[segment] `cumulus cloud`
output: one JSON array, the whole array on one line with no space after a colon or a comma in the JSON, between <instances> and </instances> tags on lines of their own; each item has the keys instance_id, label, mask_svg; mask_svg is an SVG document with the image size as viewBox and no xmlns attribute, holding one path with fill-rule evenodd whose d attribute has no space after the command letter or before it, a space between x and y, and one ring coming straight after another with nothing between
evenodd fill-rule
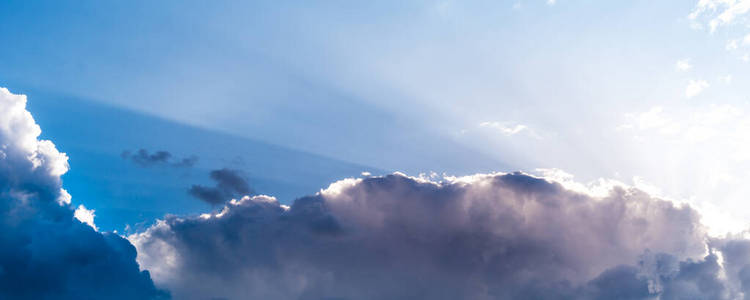
<instances>
[{"instance_id":1,"label":"cumulus cloud","mask_svg":"<svg viewBox=\"0 0 750 300\"><path fill-rule=\"evenodd\" d=\"M741 239L709 239L696 211L687 206L655 198L637 189L614 185L603 197L573 190L557 182L520 173L475 175L466 177L447 177L438 182L421 177L410 177L398 173L388 176L341 180L315 195L298 199L288 208L268 196L245 197L231 201L219 212L193 217L168 217L147 230L128 237L138 250L138 261L151 271L157 283L170 289L177 298L192 299L222 298L240 299L737 299L750 285L750 243Z\"/></svg>"},{"instance_id":2,"label":"cumulus cloud","mask_svg":"<svg viewBox=\"0 0 750 300\"><path fill-rule=\"evenodd\" d=\"M141 149L133 153L133 152L127 150L122 152L121 157L124 159L129 160L141 167L148 167L160 165L164 166L183 167L192 167L197 162L198 158L197 156L192 156L179 159L173 159L173 155L167 151L157 151L153 153L149 153L147 149Z\"/></svg>"},{"instance_id":3,"label":"cumulus cloud","mask_svg":"<svg viewBox=\"0 0 750 300\"><path fill-rule=\"evenodd\" d=\"M141 272L135 260L136 255L135 248L126 240L116 234L100 233L75 218L70 196L62 187L61 177L68 169L67 156L59 152L51 141L37 139L42 131L26 108L26 96L12 94L6 88L0 88L0 246L0 299L149 299L162 298L168 296L155 288L148 272ZM78 217L87 218L81 209ZM93 210L91 217L93 226Z\"/></svg>"},{"instance_id":4,"label":"cumulus cloud","mask_svg":"<svg viewBox=\"0 0 750 300\"><path fill-rule=\"evenodd\" d=\"M232 198L252 193L252 190L246 180L240 175L238 171L225 168L223 169L215 170L210 173L211 180L217 181L215 187L208 187L200 185L192 185L188 192L190 195L213 205L222 203Z\"/></svg>"}]
</instances>

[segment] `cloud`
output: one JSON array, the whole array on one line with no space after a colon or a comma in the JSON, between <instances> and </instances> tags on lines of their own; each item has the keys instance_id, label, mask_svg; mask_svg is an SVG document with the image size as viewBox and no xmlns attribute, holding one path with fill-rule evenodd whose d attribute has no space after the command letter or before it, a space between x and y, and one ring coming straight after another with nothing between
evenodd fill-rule
<instances>
[{"instance_id":1,"label":"cloud","mask_svg":"<svg viewBox=\"0 0 750 300\"><path fill-rule=\"evenodd\" d=\"M487 128L495 130L502 134L506 136L512 136L520 133L525 132L532 137L539 138L539 136L527 126L523 124L512 123L510 122L487 121L479 123L479 128Z\"/></svg>"},{"instance_id":2,"label":"cloud","mask_svg":"<svg viewBox=\"0 0 750 300\"><path fill-rule=\"evenodd\" d=\"M711 32L714 32L719 26L731 24L739 17L750 11L750 0L700 0L688 17L690 20L695 20L703 16L707 17Z\"/></svg>"},{"instance_id":3,"label":"cloud","mask_svg":"<svg viewBox=\"0 0 750 300\"><path fill-rule=\"evenodd\" d=\"M698 29L703 29L705 23L713 35L719 27L735 27L729 31L735 37L727 39L725 49L729 51L734 51L738 49L740 44L746 47L750 45L750 34L744 34L744 37L735 35L738 30L745 32L750 25L748 21L747 14L750 10L750 0L699 0L695 6L692 12L688 15L688 19L691 20L691 27ZM740 60L747 62L750 58L746 53L745 55L738 56Z\"/></svg>"},{"instance_id":4,"label":"cloud","mask_svg":"<svg viewBox=\"0 0 750 300\"><path fill-rule=\"evenodd\" d=\"M678 60L675 65L676 70L684 72L689 70L693 67L692 66L689 62L689 59L684 59L682 60Z\"/></svg>"},{"instance_id":5,"label":"cloud","mask_svg":"<svg viewBox=\"0 0 750 300\"><path fill-rule=\"evenodd\" d=\"M238 171L224 168L224 169L215 170L210 173L210 176L212 180L216 181L216 187L207 187L199 185L193 185L188 191L189 194L212 205L220 204L234 197L246 195L252 193L252 190L245 179L240 175Z\"/></svg>"},{"instance_id":6,"label":"cloud","mask_svg":"<svg viewBox=\"0 0 750 300\"><path fill-rule=\"evenodd\" d=\"M690 80L685 90L685 94L686 98L691 98L699 94L704 90L709 87L709 83L707 81L703 80Z\"/></svg>"},{"instance_id":7,"label":"cloud","mask_svg":"<svg viewBox=\"0 0 750 300\"><path fill-rule=\"evenodd\" d=\"M42 131L26 108L26 96L14 95L4 88L0 88L0 246L0 299L151 299L167 297L165 293L155 289L148 272L141 272L135 260L136 255L135 248L126 240L115 234L98 232L75 218L70 196L62 187L61 177L68 169L67 156L59 152L51 141L37 139ZM87 219L86 212L90 212L93 226L93 212L80 206L78 217Z\"/></svg>"},{"instance_id":8,"label":"cloud","mask_svg":"<svg viewBox=\"0 0 750 300\"><path fill-rule=\"evenodd\" d=\"M121 157L131 161L137 165L143 167L149 167L159 165L167 165L175 167L192 167L197 162L198 158L197 156L192 156L180 159L172 160L173 155L169 152L165 151L157 151L151 154L145 149L141 149L133 153L127 150L122 152Z\"/></svg>"},{"instance_id":9,"label":"cloud","mask_svg":"<svg viewBox=\"0 0 750 300\"><path fill-rule=\"evenodd\" d=\"M87 209L83 204L80 204L76 209L74 212L74 218L75 218L81 222L90 226L96 231L98 231L98 229L95 224L94 221L95 214L95 210L91 209Z\"/></svg>"},{"instance_id":10,"label":"cloud","mask_svg":"<svg viewBox=\"0 0 750 300\"><path fill-rule=\"evenodd\" d=\"M557 180L518 173L481 174L435 180L436 176L410 177L402 174L337 181L315 195L298 199L290 206L281 205L275 198L261 195L230 200L221 211L190 217L168 216L145 231L127 237L132 244L118 235L94 231L94 212L81 205L74 211L60 178L67 170L67 159L51 142L37 140L41 131L25 108L25 98L0 89L0 245L0 299L150 299L168 297L151 282L151 276L178 299L658 299L738 299L750 291L750 241L739 237L710 238L701 224L699 213L690 207L659 199L642 191L619 184L609 184L606 191L591 192L588 187L571 183L573 176L556 169L544 172ZM229 196L251 193L246 181L235 170L221 169L210 173L217 186L198 188ZM650 111L640 128L655 129L675 121L661 108ZM713 114L699 118L708 122L716 119ZM141 264L148 272L140 272L135 256ZM732 110L720 110L717 114L736 113Z\"/></svg>"},{"instance_id":11,"label":"cloud","mask_svg":"<svg viewBox=\"0 0 750 300\"><path fill-rule=\"evenodd\" d=\"M180 299L236 298L253 299L720 299L734 299L743 289L742 280L750 276L750 247L730 246L745 241L730 239L709 240L698 213L690 207L655 198L637 189L613 185L605 196L600 197L568 189L560 183L520 173L500 174L481 174L464 177L448 177L439 182L398 174L338 181L316 195L298 199L288 208L269 196L246 197L231 201L219 212L193 217L168 217L147 230L128 237L138 250L138 261L151 271L156 282L172 291Z\"/></svg>"}]
</instances>

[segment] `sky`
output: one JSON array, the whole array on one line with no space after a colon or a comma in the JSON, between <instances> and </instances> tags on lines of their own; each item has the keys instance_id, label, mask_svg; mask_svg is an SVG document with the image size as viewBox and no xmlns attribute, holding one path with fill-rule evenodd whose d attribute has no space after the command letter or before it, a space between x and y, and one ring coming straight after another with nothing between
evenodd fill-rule
<instances>
[{"instance_id":1,"label":"sky","mask_svg":"<svg viewBox=\"0 0 750 300\"><path fill-rule=\"evenodd\" d=\"M662 196L703 206L723 231L741 230L749 216L734 208L729 216L725 209L744 203L745 154L750 146L744 139L748 45L743 4L718 1L676 3L644 1L613 3L514 1L426 1L362 3L330 2L301 6L259 1L252 3L151 2L105 3L93 1L70 4L12 1L3 5L0 34L13 46L0 49L1 84L44 101L82 100L142 115L388 171L461 175L491 171L560 169L582 182L615 179L627 184L654 187ZM107 154L149 146L178 151L136 140ZM66 111L33 102L29 105L70 114L74 109ZM183 156L195 155L186 144L180 146Z\"/></svg>"},{"instance_id":2,"label":"sky","mask_svg":"<svg viewBox=\"0 0 750 300\"><path fill-rule=\"evenodd\" d=\"M549 299L671 299L742 299L750 286L750 242L744 238L750 225L750 184L750 68L750 0L644 1L511 0L505 1L321 1L302 3L219 1L77 1L4 1L0 6L0 82L4 120L0 120L3 161L0 211L9 219L0 230L20 232L0 238L20 245L17 252L0 252L0 277L30 278L51 267L46 257L66 259L66 251L46 256L35 242L62 243L64 235L85 235L97 244L97 249L65 244L61 249L121 258L107 268L129 270L111 282L138 281L144 293L130 298L237 299L237 295L281 299L512 299L533 297ZM89 282L67 281L65 274L95 276L99 269L61 264L53 267L73 271L49 278L48 295L1 285L0 294L20 298L79 297ZM387 266L399 265L415 269L399 280ZM50 222L72 229L45 238ZM414 278L424 278L417 288L393 288ZM695 278L710 278L713 285L693 286ZM371 279L351 267L370 271Z\"/></svg>"}]
</instances>

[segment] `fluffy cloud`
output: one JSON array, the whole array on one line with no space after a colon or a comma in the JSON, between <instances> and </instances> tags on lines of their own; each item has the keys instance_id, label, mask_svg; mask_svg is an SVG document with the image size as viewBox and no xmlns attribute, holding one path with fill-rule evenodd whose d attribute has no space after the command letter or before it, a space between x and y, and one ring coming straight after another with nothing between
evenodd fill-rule
<instances>
[{"instance_id":1,"label":"fluffy cloud","mask_svg":"<svg viewBox=\"0 0 750 300\"><path fill-rule=\"evenodd\" d=\"M155 288L147 272L141 272L135 260L136 255L135 248L126 240L115 234L100 234L91 227L75 219L70 196L62 187L61 178L68 168L66 155L57 151L52 141L38 140L41 130L27 110L25 96L12 94L6 89L0 87L0 246L0 299L150 299L166 297L164 293Z\"/></svg>"},{"instance_id":2,"label":"fluffy cloud","mask_svg":"<svg viewBox=\"0 0 750 300\"><path fill-rule=\"evenodd\" d=\"M560 183L520 173L447 178L439 182L397 174L339 181L314 196L300 198L290 207L281 206L274 198L266 196L245 197L231 201L220 212L193 217L168 217L146 231L128 237L138 250L138 261L151 271L156 283L170 289L177 299L221 298L232 299L738 299L750 285L750 243L740 239L708 239L697 212L691 208L655 198L637 189L614 186L602 197L568 189Z\"/></svg>"}]
</instances>

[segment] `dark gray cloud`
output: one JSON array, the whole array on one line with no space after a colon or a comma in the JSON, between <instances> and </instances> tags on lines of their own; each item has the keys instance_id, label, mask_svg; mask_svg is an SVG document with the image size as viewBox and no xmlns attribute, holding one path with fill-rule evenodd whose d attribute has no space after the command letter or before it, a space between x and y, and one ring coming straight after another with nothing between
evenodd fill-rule
<instances>
[{"instance_id":1,"label":"dark gray cloud","mask_svg":"<svg viewBox=\"0 0 750 300\"><path fill-rule=\"evenodd\" d=\"M268 196L245 197L229 202L221 212L194 217L169 217L144 232L130 236L139 253L139 262L151 271L157 284L170 289L177 298L192 299L220 298L235 299L741 299L742 293L750 284L750 243L738 240L709 240L697 212L689 207L654 198L639 190L614 186L606 197L598 197L570 190L558 183L519 173L454 178L437 183L398 174L337 182L315 196L302 197L287 208Z\"/></svg>"},{"instance_id":2,"label":"dark gray cloud","mask_svg":"<svg viewBox=\"0 0 750 300\"><path fill-rule=\"evenodd\" d=\"M141 149L134 152L127 150L121 153L121 158L131 161L137 165L143 167L159 166L188 167L192 167L197 162L198 158L197 156L192 156L179 159L174 157L169 151L157 151L153 153L149 153L147 149Z\"/></svg>"},{"instance_id":3,"label":"dark gray cloud","mask_svg":"<svg viewBox=\"0 0 750 300\"><path fill-rule=\"evenodd\" d=\"M212 205L220 204L234 197L238 197L251 194L253 192L246 180L240 175L239 171L225 168L223 169L213 170L210 174L210 178L216 182L215 187L208 187L200 185L192 185L188 192L191 195Z\"/></svg>"},{"instance_id":4,"label":"dark gray cloud","mask_svg":"<svg viewBox=\"0 0 750 300\"><path fill-rule=\"evenodd\" d=\"M0 87L0 246L0 299L155 299L168 298L168 294L155 288L148 272L141 271L135 260L136 254L135 248L125 239L115 234L101 233L75 219L70 203L71 198L63 188L60 176L68 170L67 157L58 151L52 142L38 140L40 129L25 108L26 100L24 96L15 95Z\"/></svg>"}]
</instances>

